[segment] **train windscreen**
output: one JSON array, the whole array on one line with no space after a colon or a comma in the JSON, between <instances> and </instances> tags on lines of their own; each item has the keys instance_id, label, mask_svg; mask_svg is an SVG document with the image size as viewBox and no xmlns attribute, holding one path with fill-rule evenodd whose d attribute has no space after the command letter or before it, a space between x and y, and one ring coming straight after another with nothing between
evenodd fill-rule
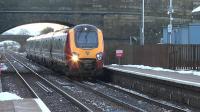
<instances>
[{"instance_id":1,"label":"train windscreen","mask_svg":"<svg viewBox=\"0 0 200 112\"><path fill-rule=\"evenodd\" d=\"M76 45L78 48L97 48L98 46L98 39L97 32L93 31L77 31L76 34L76 39L75 37Z\"/></svg>"}]
</instances>

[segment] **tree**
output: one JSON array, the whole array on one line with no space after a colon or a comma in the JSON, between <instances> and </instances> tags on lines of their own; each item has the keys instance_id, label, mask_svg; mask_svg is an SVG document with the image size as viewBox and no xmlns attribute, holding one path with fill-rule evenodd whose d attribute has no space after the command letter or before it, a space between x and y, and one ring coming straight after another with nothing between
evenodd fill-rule
<instances>
[{"instance_id":1,"label":"tree","mask_svg":"<svg viewBox=\"0 0 200 112\"><path fill-rule=\"evenodd\" d=\"M48 32L53 32L54 30L54 29L50 27L47 27L43 29L40 33L40 35L43 34L50 33Z\"/></svg>"}]
</instances>

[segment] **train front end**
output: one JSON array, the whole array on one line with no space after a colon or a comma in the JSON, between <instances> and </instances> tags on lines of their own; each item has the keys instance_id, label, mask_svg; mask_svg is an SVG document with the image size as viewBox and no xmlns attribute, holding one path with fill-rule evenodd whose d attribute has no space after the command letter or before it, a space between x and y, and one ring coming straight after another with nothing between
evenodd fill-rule
<instances>
[{"instance_id":1,"label":"train front end","mask_svg":"<svg viewBox=\"0 0 200 112\"><path fill-rule=\"evenodd\" d=\"M69 31L68 41L70 42L68 46L70 47L70 53L69 57L68 57L70 61L68 61L69 63L69 68L71 72L79 73L81 74L86 73L89 74L87 75L96 74L102 71L103 65L103 58L104 48L103 35L101 30L96 27L91 25L83 24L84 25L79 25L75 27Z\"/></svg>"}]
</instances>

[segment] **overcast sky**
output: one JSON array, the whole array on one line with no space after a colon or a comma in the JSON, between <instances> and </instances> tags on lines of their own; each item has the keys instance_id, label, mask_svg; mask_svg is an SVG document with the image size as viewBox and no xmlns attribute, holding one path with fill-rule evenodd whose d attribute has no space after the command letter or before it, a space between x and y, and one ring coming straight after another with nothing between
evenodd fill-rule
<instances>
[{"instance_id":1,"label":"overcast sky","mask_svg":"<svg viewBox=\"0 0 200 112\"><path fill-rule=\"evenodd\" d=\"M57 24L49 23L36 23L32 24L29 24L16 27L9 30L3 33L3 35L6 34L12 34L16 35L19 34L20 35L21 28L22 29L26 29L30 34L31 35L37 35L41 32L40 31L47 27L51 27L55 29L53 30L58 30L64 28L65 26Z\"/></svg>"}]
</instances>

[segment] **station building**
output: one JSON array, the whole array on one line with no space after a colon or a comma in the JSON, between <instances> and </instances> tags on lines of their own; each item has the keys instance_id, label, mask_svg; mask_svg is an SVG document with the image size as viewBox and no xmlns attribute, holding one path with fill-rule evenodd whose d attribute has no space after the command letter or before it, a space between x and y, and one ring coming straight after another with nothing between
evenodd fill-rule
<instances>
[{"instance_id":1,"label":"station building","mask_svg":"<svg viewBox=\"0 0 200 112\"><path fill-rule=\"evenodd\" d=\"M174 26L172 32L172 36L171 40L172 44L200 44L200 23L190 23L186 25ZM161 39L161 43L165 44L169 44L170 42L170 32L169 34L168 29L169 28L165 27L163 29L163 37Z\"/></svg>"}]
</instances>

